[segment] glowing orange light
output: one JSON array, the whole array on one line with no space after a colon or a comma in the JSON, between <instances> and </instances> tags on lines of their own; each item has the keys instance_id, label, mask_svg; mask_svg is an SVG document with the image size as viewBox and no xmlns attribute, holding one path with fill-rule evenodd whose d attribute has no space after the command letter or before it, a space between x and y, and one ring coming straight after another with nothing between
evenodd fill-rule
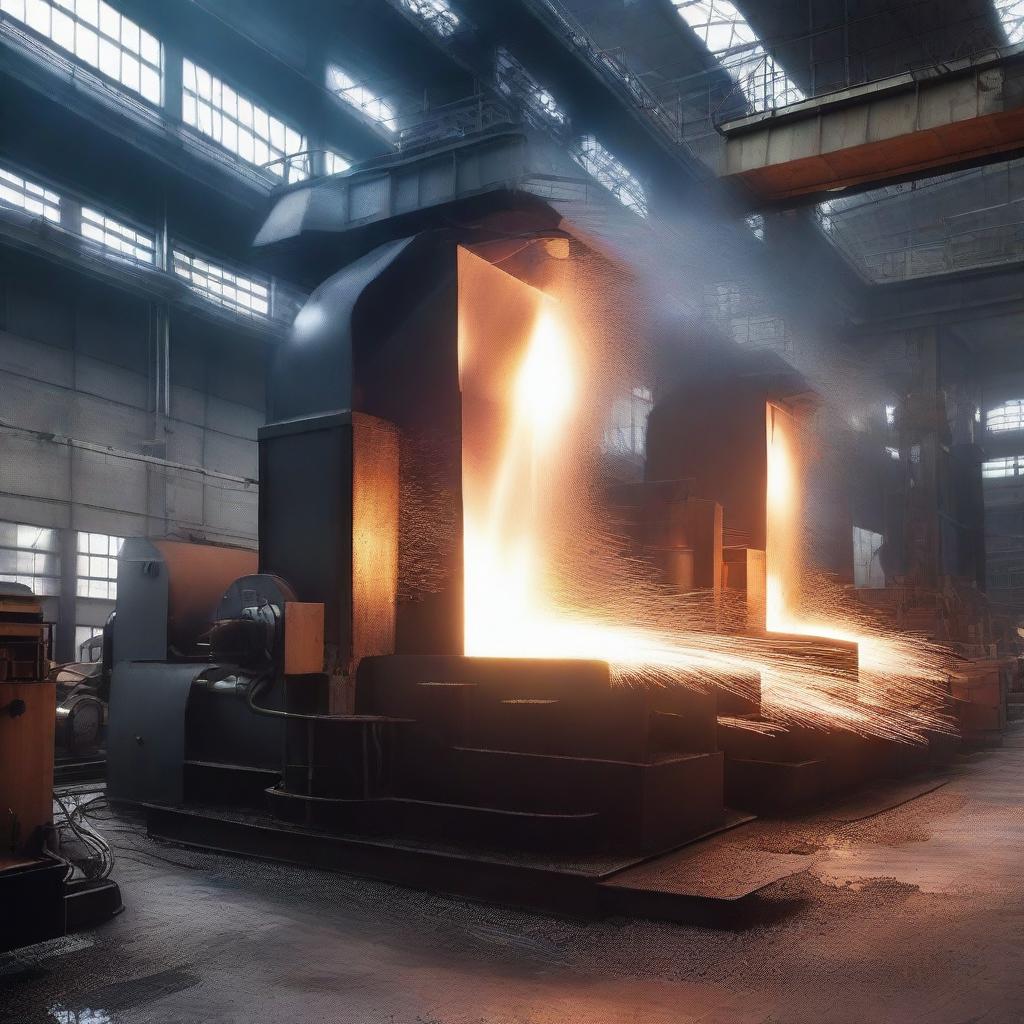
<instances>
[{"instance_id":1,"label":"glowing orange light","mask_svg":"<svg viewBox=\"0 0 1024 1024\"><path fill-rule=\"evenodd\" d=\"M463 415L464 650L470 656L606 660L621 677L664 680L666 674L688 685L725 685L741 677L760 676L765 707L779 722L836 725L862 733L912 741L939 719L920 709L940 675L935 658L894 637L870 635L850 624L807 622L799 613L803 567L802 482L798 424L784 409L767 407L767 612L769 629L858 642L872 700L865 702L852 692L848 676L766 639L718 632L700 605L665 604L664 592L644 585L624 562L577 551L569 565L558 539L569 518L588 515L579 503L584 489L576 476L580 424L588 402L594 401L594 353L579 342L561 305L468 252L460 251L459 360ZM908 672L920 672L920 682L894 687L893 680L906 681Z\"/></svg>"}]
</instances>

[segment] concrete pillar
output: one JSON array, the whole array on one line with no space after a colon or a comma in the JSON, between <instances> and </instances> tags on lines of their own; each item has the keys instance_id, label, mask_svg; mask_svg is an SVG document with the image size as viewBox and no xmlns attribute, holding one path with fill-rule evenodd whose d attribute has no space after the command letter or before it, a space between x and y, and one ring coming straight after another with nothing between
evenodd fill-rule
<instances>
[{"instance_id":1,"label":"concrete pillar","mask_svg":"<svg viewBox=\"0 0 1024 1024\"><path fill-rule=\"evenodd\" d=\"M183 53L174 42L164 42L164 111L166 116L174 120L182 120L182 67Z\"/></svg>"},{"instance_id":2,"label":"concrete pillar","mask_svg":"<svg viewBox=\"0 0 1024 1024\"><path fill-rule=\"evenodd\" d=\"M75 637L77 593L77 532L74 528L72 513L72 526L61 530L59 534L59 540L61 575L61 588L58 603L58 620L53 656L59 663L77 660Z\"/></svg>"}]
</instances>

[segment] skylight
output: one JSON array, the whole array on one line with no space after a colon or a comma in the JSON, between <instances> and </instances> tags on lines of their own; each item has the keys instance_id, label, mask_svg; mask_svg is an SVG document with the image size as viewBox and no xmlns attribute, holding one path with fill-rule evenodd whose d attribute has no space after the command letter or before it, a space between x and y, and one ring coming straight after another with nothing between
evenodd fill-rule
<instances>
[{"instance_id":1,"label":"skylight","mask_svg":"<svg viewBox=\"0 0 1024 1024\"><path fill-rule=\"evenodd\" d=\"M0 11L20 21L78 59L155 105L161 104L162 64L162 49L159 41L135 23L101 0L0 0Z\"/></svg>"},{"instance_id":2,"label":"skylight","mask_svg":"<svg viewBox=\"0 0 1024 1024\"><path fill-rule=\"evenodd\" d=\"M397 114L393 107L385 100L363 85L358 83L341 68L337 65L331 63L327 68L327 88L345 102L357 109L370 119L390 132L395 132Z\"/></svg>"},{"instance_id":3,"label":"skylight","mask_svg":"<svg viewBox=\"0 0 1024 1024\"><path fill-rule=\"evenodd\" d=\"M599 143L594 136L586 136L581 139L577 150L572 154L577 163L607 189L625 206L643 217L647 216L647 200L645 192L638 179L612 154Z\"/></svg>"},{"instance_id":4,"label":"skylight","mask_svg":"<svg viewBox=\"0 0 1024 1024\"><path fill-rule=\"evenodd\" d=\"M460 20L445 0L401 0L402 6L421 19L434 31L441 37L450 37L458 27Z\"/></svg>"},{"instance_id":5,"label":"skylight","mask_svg":"<svg viewBox=\"0 0 1024 1024\"><path fill-rule=\"evenodd\" d=\"M190 60L184 59L183 64L183 100L182 115L184 122L206 135L246 162L264 167L271 173L289 182L303 180L308 177L308 160L305 139L300 133Z\"/></svg>"},{"instance_id":6,"label":"skylight","mask_svg":"<svg viewBox=\"0 0 1024 1024\"><path fill-rule=\"evenodd\" d=\"M9 171L0 168L0 204L14 207L36 216L40 216L54 223L60 223L60 198L58 194Z\"/></svg>"},{"instance_id":7,"label":"skylight","mask_svg":"<svg viewBox=\"0 0 1024 1024\"><path fill-rule=\"evenodd\" d=\"M1009 44L1016 44L1024 41L1024 0L993 0L995 9Z\"/></svg>"},{"instance_id":8,"label":"skylight","mask_svg":"<svg viewBox=\"0 0 1024 1024\"><path fill-rule=\"evenodd\" d=\"M730 0L671 0L680 15L699 37L709 51L737 84L754 110L765 110L785 106L805 99L804 94L788 77L772 56L766 52L759 37L742 14Z\"/></svg>"}]
</instances>

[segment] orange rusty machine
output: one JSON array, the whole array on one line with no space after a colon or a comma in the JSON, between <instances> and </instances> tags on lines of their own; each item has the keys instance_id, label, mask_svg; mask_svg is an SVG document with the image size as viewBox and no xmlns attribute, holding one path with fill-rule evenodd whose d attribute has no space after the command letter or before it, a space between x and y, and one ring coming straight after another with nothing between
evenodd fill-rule
<instances>
[{"instance_id":1,"label":"orange rusty machine","mask_svg":"<svg viewBox=\"0 0 1024 1024\"><path fill-rule=\"evenodd\" d=\"M117 885L108 879L71 881L71 864L53 852L54 752L56 684L48 679L51 631L40 602L26 585L0 582L0 951L52 938L113 913L121 906Z\"/></svg>"}]
</instances>

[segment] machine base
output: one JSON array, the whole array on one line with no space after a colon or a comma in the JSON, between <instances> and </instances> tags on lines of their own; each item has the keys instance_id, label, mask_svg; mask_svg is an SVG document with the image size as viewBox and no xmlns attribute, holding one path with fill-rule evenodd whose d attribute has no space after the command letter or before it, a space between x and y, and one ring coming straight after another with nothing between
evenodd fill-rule
<instances>
[{"instance_id":1,"label":"machine base","mask_svg":"<svg viewBox=\"0 0 1024 1024\"><path fill-rule=\"evenodd\" d=\"M96 926L114 916L123 909L119 887L111 880L64 883L64 878L68 870L67 862L49 853L37 858L0 862L0 953L60 937L75 931Z\"/></svg>"},{"instance_id":2,"label":"machine base","mask_svg":"<svg viewBox=\"0 0 1024 1024\"><path fill-rule=\"evenodd\" d=\"M682 872L680 865L702 851L704 844L697 841L650 858L611 854L574 857L520 852L511 854L491 848L336 834L298 826L285 826L266 815L246 815L233 810L187 809L146 805L148 828L152 837L196 848L366 876L421 889L441 891L459 897L586 916L624 913L664 920L708 922L727 915L728 909L773 881L792 873L804 862L776 858L761 865L738 883L735 870L723 871L718 890L698 864ZM700 840L748 822L753 816L730 812L725 824Z\"/></svg>"},{"instance_id":3,"label":"machine base","mask_svg":"<svg viewBox=\"0 0 1024 1024\"><path fill-rule=\"evenodd\" d=\"M941 734L929 734L927 744L914 746L815 728L796 727L777 735L757 733L731 725L719 725L719 744L725 752L725 793L728 804L759 814L790 813L839 795L852 792L879 779L901 779L950 763L961 746L957 738Z\"/></svg>"}]
</instances>

